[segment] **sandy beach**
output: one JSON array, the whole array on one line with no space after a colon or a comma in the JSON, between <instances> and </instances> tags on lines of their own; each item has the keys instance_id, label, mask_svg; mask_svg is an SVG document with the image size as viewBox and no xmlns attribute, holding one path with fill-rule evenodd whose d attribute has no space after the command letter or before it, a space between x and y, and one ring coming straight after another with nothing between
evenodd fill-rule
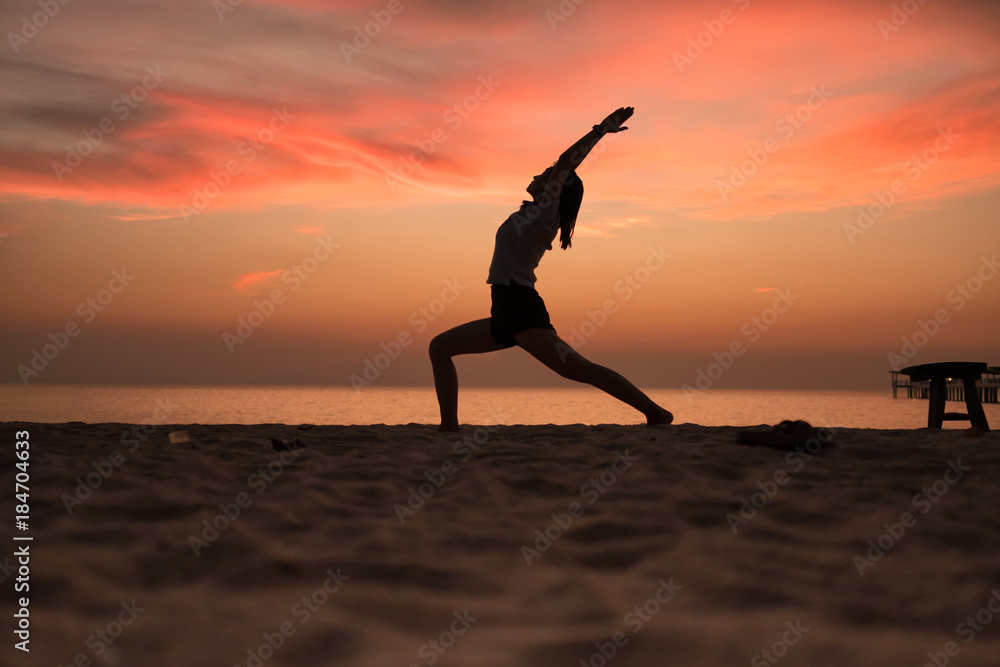
<instances>
[{"instance_id":1,"label":"sandy beach","mask_svg":"<svg viewBox=\"0 0 1000 667\"><path fill-rule=\"evenodd\" d=\"M3 552L5 619L0 662L6 665L196 666L439 665L498 667L697 665L1000 665L1000 440L995 433L971 438L964 431L836 429L831 445L790 452L736 445L736 428L693 426L464 426L461 434L440 434L431 426L178 425L141 428L123 424L3 424L6 439L26 430L30 444L30 527ZM2 447L3 502L9 520L14 512L15 447ZM18 599L29 595L30 654L15 649ZM18 574L16 550L29 545L28 593L13 593ZM296 440L285 452L271 442Z\"/></svg>"}]
</instances>

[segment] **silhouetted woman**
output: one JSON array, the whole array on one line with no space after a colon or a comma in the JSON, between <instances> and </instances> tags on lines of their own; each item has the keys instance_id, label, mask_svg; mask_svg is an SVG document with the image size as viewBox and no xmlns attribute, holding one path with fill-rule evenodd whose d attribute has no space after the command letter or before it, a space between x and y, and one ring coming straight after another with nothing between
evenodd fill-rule
<instances>
[{"instance_id":1,"label":"silhouetted woman","mask_svg":"<svg viewBox=\"0 0 1000 667\"><path fill-rule=\"evenodd\" d=\"M562 249L568 248L583 195L583 185L575 171L604 134L627 130L622 124L635 112L632 107L618 109L563 153L554 165L535 177L526 189L531 197L499 227L487 282L491 284L492 302L491 317L460 325L438 335L431 341L429 349L441 419L440 431L457 431L459 427L457 414L458 378L452 358L456 355L491 352L517 345L563 377L597 387L642 412L650 425L671 424L673 416L617 372L591 362L574 350L555 333L542 299L533 287L536 280L534 271L545 251L550 250L558 230Z\"/></svg>"}]
</instances>

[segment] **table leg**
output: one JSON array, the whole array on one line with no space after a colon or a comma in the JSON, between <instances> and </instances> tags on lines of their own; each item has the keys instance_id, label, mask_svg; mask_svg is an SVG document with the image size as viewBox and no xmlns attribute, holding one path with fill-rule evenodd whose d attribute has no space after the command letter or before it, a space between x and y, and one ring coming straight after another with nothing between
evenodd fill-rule
<instances>
[{"instance_id":1,"label":"table leg","mask_svg":"<svg viewBox=\"0 0 1000 667\"><path fill-rule=\"evenodd\" d=\"M964 381L965 400L968 414L971 422L980 432L988 432L989 428L986 416L981 402L976 384L976 378L970 378L966 377Z\"/></svg>"},{"instance_id":2,"label":"table leg","mask_svg":"<svg viewBox=\"0 0 1000 667\"><path fill-rule=\"evenodd\" d=\"M947 395L946 390L946 380L942 377L933 377L930 382L928 425L931 428L941 428L943 423L943 417L945 410L945 403Z\"/></svg>"}]
</instances>

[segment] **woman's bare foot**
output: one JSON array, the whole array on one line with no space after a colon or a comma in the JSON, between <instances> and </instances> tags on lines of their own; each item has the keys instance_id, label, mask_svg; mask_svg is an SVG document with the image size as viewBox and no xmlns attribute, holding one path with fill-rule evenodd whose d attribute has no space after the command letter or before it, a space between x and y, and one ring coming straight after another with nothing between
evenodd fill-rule
<instances>
[{"instance_id":1,"label":"woman's bare foot","mask_svg":"<svg viewBox=\"0 0 1000 667\"><path fill-rule=\"evenodd\" d=\"M673 414L666 410L661 408L655 413L646 414L647 420L647 426L670 425L673 420Z\"/></svg>"},{"instance_id":2,"label":"woman's bare foot","mask_svg":"<svg viewBox=\"0 0 1000 667\"><path fill-rule=\"evenodd\" d=\"M442 423L439 427L438 432L459 432L459 426L457 423L453 424L446 424Z\"/></svg>"}]
</instances>

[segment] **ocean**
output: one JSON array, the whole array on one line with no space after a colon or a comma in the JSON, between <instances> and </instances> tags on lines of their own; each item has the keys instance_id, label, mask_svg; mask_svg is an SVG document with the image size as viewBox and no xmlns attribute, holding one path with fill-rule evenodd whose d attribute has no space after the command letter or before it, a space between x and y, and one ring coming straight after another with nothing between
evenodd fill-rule
<instances>
[{"instance_id":1,"label":"ocean","mask_svg":"<svg viewBox=\"0 0 1000 667\"><path fill-rule=\"evenodd\" d=\"M260 423L311 424L438 424L437 402L432 387L397 387L367 388L304 386L72 385L40 384L31 386L0 384L0 421L160 424L256 424ZM884 391L745 390L713 389L690 396L679 389L647 389L647 394L675 414L675 423L691 423L710 426L773 424L785 419L803 419L817 426L885 429L926 427L928 400L892 398L889 388ZM459 420L465 424L636 424L644 421L639 413L594 388L582 386L561 388L463 387L459 397ZM985 405L987 417L994 428L1000 428L1000 404ZM945 428L968 428L968 421L945 422ZM948 403L947 412L964 412L964 404Z\"/></svg>"}]
</instances>

